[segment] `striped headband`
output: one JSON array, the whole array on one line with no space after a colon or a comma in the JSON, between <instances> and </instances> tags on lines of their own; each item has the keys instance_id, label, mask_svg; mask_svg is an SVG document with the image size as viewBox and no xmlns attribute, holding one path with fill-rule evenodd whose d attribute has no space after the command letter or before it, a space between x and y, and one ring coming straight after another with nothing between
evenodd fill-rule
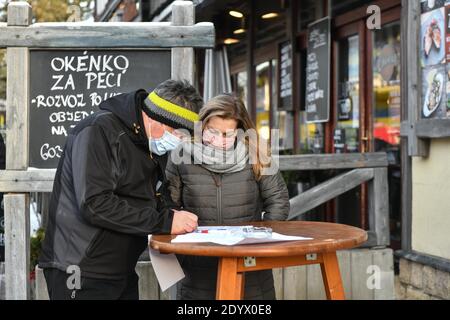
<instances>
[{"instance_id":1,"label":"striped headband","mask_svg":"<svg viewBox=\"0 0 450 320\"><path fill-rule=\"evenodd\" d=\"M148 96L144 101L143 111L151 118L155 120L171 127L175 129L183 128L188 130L192 132L194 129L194 122L199 121L199 117L197 113L186 108L180 106L162 98L153 91Z\"/></svg>"}]
</instances>

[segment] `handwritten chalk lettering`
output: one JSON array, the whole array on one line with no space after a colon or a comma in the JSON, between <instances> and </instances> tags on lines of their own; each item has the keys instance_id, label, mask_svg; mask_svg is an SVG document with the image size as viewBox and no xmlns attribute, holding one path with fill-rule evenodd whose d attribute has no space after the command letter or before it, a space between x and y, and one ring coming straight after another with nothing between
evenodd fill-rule
<instances>
[{"instance_id":1,"label":"handwritten chalk lettering","mask_svg":"<svg viewBox=\"0 0 450 320\"><path fill-rule=\"evenodd\" d=\"M46 160L55 158L60 158L63 151L62 147L60 145L52 146L51 147L49 143L45 143L41 146L40 151L40 155L42 159L42 160Z\"/></svg>"},{"instance_id":2,"label":"handwritten chalk lettering","mask_svg":"<svg viewBox=\"0 0 450 320\"><path fill-rule=\"evenodd\" d=\"M86 51L82 54L84 55L76 56L55 57L51 61L51 66L53 71L66 73L71 72L112 72L117 70L124 74L129 67L129 59L123 55L114 56L109 54L91 55Z\"/></svg>"},{"instance_id":3,"label":"handwritten chalk lettering","mask_svg":"<svg viewBox=\"0 0 450 320\"><path fill-rule=\"evenodd\" d=\"M69 112L71 111L63 112L65 111L62 111L58 112L54 112L49 115L49 119L50 123L54 123L73 122L78 122L82 120L91 114L92 113L90 113L86 111L75 111Z\"/></svg>"},{"instance_id":4,"label":"handwritten chalk lettering","mask_svg":"<svg viewBox=\"0 0 450 320\"><path fill-rule=\"evenodd\" d=\"M120 94L122 93L105 93L102 95L100 95L96 92L94 92L89 95L91 103L91 104L93 107L97 107L99 105L105 100Z\"/></svg>"},{"instance_id":5,"label":"handwritten chalk lettering","mask_svg":"<svg viewBox=\"0 0 450 320\"><path fill-rule=\"evenodd\" d=\"M67 136L67 131L64 126L58 125L60 126L51 126L51 135L54 136L54 135L59 136Z\"/></svg>"},{"instance_id":6,"label":"handwritten chalk lettering","mask_svg":"<svg viewBox=\"0 0 450 320\"><path fill-rule=\"evenodd\" d=\"M70 73L65 80L67 81L63 81L63 79L65 79L64 75L53 75L52 78L53 79L55 80L54 84L50 90L52 91L59 90L67 90L69 87L73 90L75 90L75 86L73 77ZM62 84L66 83L65 84L65 85Z\"/></svg>"},{"instance_id":7,"label":"handwritten chalk lettering","mask_svg":"<svg viewBox=\"0 0 450 320\"><path fill-rule=\"evenodd\" d=\"M121 80L122 74L108 73L103 72L99 73L89 72L85 74L87 81L87 87L88 91L92 87L96 89L106 89L110 88L119 87L121 86Z\"/></svg>"},{"instance_id":8,"label":"handwritten chalk lettering","mask_svg":"<svg viewBox=\"0 0 450 320\"><path fill-rule=\"evenodd\" d=\"M49 96L39 95L35 98L31 100L32 104L36 104L36 108L44 108L53 107L57 108L66 107L70 108L85 107L86 105L83 94L75 94L73 95L61 95Z\"/></svg>"}]
</instances>

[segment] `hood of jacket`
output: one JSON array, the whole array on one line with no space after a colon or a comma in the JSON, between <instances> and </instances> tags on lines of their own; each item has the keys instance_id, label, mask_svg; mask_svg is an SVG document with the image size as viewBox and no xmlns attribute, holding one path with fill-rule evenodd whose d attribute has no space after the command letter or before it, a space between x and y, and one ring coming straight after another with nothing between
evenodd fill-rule
<instances>
[{"instance_id":1,"label":"hood of jacket","mask_svg":"<svg viewBox=\"0 0 450 320\"><path fill-rule=\"evenodd\" d=\"M141 105L148 94L143 88L129 93L124 93L108 99L104 101L99 105L99 109L111 112L120 119L125 128L127 128L126 133L128 134L135 144L144 146L145 145L148 150L148 140L143 123Z\"/></svg>"}]
</instances>

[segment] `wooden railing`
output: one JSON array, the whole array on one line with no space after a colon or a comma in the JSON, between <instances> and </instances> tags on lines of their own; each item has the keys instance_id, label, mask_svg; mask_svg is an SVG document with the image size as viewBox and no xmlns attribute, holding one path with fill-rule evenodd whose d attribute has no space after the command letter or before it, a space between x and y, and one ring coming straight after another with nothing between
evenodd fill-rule
<instances>
[{"instance_id":1,"label":"wooden railing","mask_svg":"<svg viewBox=\"0 0 450 320\"><path fill-rule=\"evenodd\" d=\"M348 169L350 170L322 183L290 199L291 208L288 219L293 220L310 210L364 183L368 182L368 209L369 221L368 240L364 245L365 247L382 246L386 246L390 244L389 225L389 199L387 170L388 162L386 153L378 153L344 154L298 155L279 156L279 160L280 170L284 171L311 170L337 170Z\"/></svg>"}]
</instances>

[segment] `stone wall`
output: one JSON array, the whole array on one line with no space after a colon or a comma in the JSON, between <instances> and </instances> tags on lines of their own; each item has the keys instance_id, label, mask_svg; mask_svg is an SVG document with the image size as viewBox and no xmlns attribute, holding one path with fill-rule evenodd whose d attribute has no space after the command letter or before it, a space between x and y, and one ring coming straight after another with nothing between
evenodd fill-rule
<instances>
[{"instance_id":1,"label":"stone wall","mask_svg":"<svg viewBox=\"0 0 450 320\"><path fill-rule=\"evenodd\" d=\"M400 275L399 273L400 286L399 299L417 300L450 299L450 273L442 271L427 265L425 265L402 258L400 260Z\"/></svg>"}]
</instances>

